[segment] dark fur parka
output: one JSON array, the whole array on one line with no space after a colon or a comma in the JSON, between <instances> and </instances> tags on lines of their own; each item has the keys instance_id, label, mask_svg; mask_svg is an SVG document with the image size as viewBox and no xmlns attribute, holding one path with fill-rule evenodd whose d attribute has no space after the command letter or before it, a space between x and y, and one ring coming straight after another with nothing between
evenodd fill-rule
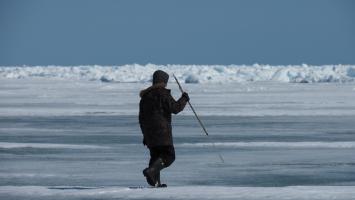
<instances>
[{"instance_id":1,"label":"dark fur parka","mask_svg":"<svg viewBox=\"0 0 355 200\"><path fill-rule=\"evenodd\" d=\"M172 113L176 114L183 110L188 100L182 96L177 102L171 95L170 90L165 88L166 84L164 83L158 83L146 89L141 91L140 96L141 98L140 102L139 119L140 126L144 137L144 142L149 148L159 146L166 146L173 145L171 118Z\"/></svg>"}]
</instances>

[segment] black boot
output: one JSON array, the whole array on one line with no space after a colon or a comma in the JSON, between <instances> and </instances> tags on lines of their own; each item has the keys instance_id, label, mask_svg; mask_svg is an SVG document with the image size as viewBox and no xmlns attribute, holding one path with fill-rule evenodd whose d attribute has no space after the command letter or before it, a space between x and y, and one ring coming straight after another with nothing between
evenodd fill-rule
<instances>
[{"instance_id":1,"label":"black boot","mask_svg":"<svg viewBox=\"0 0 355 200\"><path fill-rule=\"evenodd\" d=\"M153 180L148 176L146 176L147 172L148 169L149 171L149 168L145 168L143 171L143 173L146 178L146 180L149 185L154 186L155 184L154 185L154 180Z\"/></svg>"},{"instance_id":2,"label":"black boot","mask_svg":"<svg viewBox=\"0 0 355 200\"><path fill-rule=\"evenodd\" d=\"M167 187L167 185L165 184L161 184L160 177L160 172L156 175L156 179L158 184L156 187Z\"/></svg>"},{"instance_id":3,"label":"black boot","mask_svg":"<svg viewBox=\"0 0 355 200\"><path fill-rule=\"evenodd\" d=\"M164 163L161 158L158 158L150 167L143 170L143 173L147 180L148 184L152 186L157 187L160 185L160 181L159 179L159 183L158 181L158 177L160 179L160 175L159 177L157 176L159 173L164 167Z\"/></svg>"}]
</instances>

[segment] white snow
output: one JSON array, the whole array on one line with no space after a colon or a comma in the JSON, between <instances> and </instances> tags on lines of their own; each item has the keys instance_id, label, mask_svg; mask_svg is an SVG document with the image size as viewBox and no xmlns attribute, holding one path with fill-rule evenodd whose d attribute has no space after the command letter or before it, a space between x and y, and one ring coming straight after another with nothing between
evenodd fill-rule
<instances>
[{"instance_id":1,"label":"white snow","mask_svg":"<svg viewBox=\"0 0 355 200\"><path fill-rule=\"evenodd\" d=\"M347 83L326 83L306 84L271 82L248 82L246 83L212 84L182 84L183 88L188 92L191 98L191 102L200 116L297 116L347 116L355 114L355 82ZM97 81L75 80L33 79L0 79L0 116L48 116L109 115L138 115L139 91L150 86L150 83L104 83ZM175 98L179 98L181 94L175 83L169 83L168 87ZM194 115L188 107L180 114L185 115Z\"/></svg>"},{"instance_id":2,"label":"white snow","mask_svg":"<svg viewBox=\"0 0 355 200\"><path fill-rule=\"evenodd\" d=\"M82 145L62 144L44 143L16 143L4 142L0 142L0 148L7 149L26 148L43 148L47 149L51 148L60 149L67 149L65 148L72 149L91 149L108 148L108 147L93 145Z\"/></svg>"},{"instance_id":3,"label":"white snow","mask_svg":"<svg viewBox=\"0 0 355 200\"><path fill-rule=\"evenodd\" d=\"M266 148L318 148L316 149L323 148L338 148L342 149L343 148L347 148L351 149L355 148L355 142L217 142L215 143L186 143L178 144L175 146L180 147L209 147L213 146L227 148L253 148L257 147Z\"/></svg>"},{"instance_id":4,"label":"white snow","mask_svg":"<svg viewBox=\"0 0 355 200\"><path fill-rule=\"evenodd\" d=\"M174 186L162 189L131 189L123 187L106 187L102 188L80 187L76 186L72 187L56 187L59 188L68 188L66 189L57 189L49 187L39 186L0 186L0 197L3 195L7 195L11 197L37 199L52 199L50 198L60 199L143 199L222 199L263 200L325 200L329 199L346 200L354 199L355 194L355 186L301 186L279 187L235 187L213 186Z\"/></svg>"},{"instance_id":5,"label":"white snow","mask_svg":"<svg viewBox=\"0 0 355 200\"><path fill-rule=\"evenodd\" d=\"M271 82L249 82L247 83L212 84L182 84L183 88L188 92L191 98L191 102L200 116L305 116L347 116L355 114L355 82L347 83L328 83L306 84ZM150 83L104 83L96 81L76 80L30 79L0 79L0 116L48 116L109 115L138 115L139 91L150 86ZM179 98L181 94L175 83L169 83L168 87L175 98ZM188 107L180 114L185 115L194 115Z\"/></svg>"},{"instance_id":6,"label":"white snow","mask_svg":"<svg viewBox=\"0 0 355 200\"><path fill-rule=\"evenodd\" d=\"M96 65L90 66L18 66L0 67L0 78L45 78L71 80L96 80L104 82L119 82L123 83L132 82L140 82L142 83L151 81L151 77L153 72L158 69L164 70L170 74L174 73L180 81L187 83L226 83L264 81L268 81L306 83L329 82L353 82L355 79L355 66L347 65L336 65L310 66L305 64L300 65L275 66L254 64L250 66L242 65L161 65L149 64L145 65L131 64L132 65L114 66L100 66Z\"/></svg>"}]
</instances>

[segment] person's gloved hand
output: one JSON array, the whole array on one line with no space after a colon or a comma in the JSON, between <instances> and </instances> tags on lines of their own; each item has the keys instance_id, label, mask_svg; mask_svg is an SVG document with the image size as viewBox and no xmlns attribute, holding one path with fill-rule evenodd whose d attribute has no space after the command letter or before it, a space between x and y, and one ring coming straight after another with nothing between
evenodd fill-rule
<instances>
[{"instance_id":1,"label":"person's gloved hand","mask_svg":"<svg viewBox=\"0 0 355 200\"><path fill-rule=\"evenodd\" d=\"M145 147L147 145L144 137L142 142Z\"/></svg>"},{"instance_id":2,"label":"person's gloved hand","mask_svg":"<svg viewBox=\"0 0 355 200\"><path fill-rule=\"evenodd\" d=\"M182 97L186 99L186 101L189 101L190 99L188 93L184 92L183 91Z\"/></svg>"}]
</instances>

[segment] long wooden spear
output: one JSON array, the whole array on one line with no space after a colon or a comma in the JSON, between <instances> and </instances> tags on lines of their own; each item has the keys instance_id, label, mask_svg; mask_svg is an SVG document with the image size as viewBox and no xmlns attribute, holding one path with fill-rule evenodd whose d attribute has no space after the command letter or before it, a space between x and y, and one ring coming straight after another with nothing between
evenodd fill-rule
<instances>
[{"instance_id":1,"label":"long wooden spear","mask_svg":"<svg viewBox=\"0 0 355 200\"><path fill-rule=\"evenodd\" d=\"M205 127L200 119L197 114L195 110L189 101L188 102L188 103L195 116L199 123L206 135L207 136L209 135ZM175 75L173 73L173 76L175 80L178 85L180 90L183 93L184 92L181 85ZM218 151L218 155L222 163L224 163L224 160L221 154ZM216 148L214 142L212 142L213 147Z\"/></svg>"},{"instance_id":2,"label":"long wooden spear","mask_svg":"<svg viewBox=\"0 0 355 200\"><path fill-rule=\"evenodd\" d=\"M208 137L208 133L205 127L200 119L197 114L195 110L189 101L188 102L188 103L194 114L203 130ZM181 85L175 75L173 73L173 76L176 81L176 82L178 85L181 92L182 93L184 92Z\"/></svg>"}]
</instances>

